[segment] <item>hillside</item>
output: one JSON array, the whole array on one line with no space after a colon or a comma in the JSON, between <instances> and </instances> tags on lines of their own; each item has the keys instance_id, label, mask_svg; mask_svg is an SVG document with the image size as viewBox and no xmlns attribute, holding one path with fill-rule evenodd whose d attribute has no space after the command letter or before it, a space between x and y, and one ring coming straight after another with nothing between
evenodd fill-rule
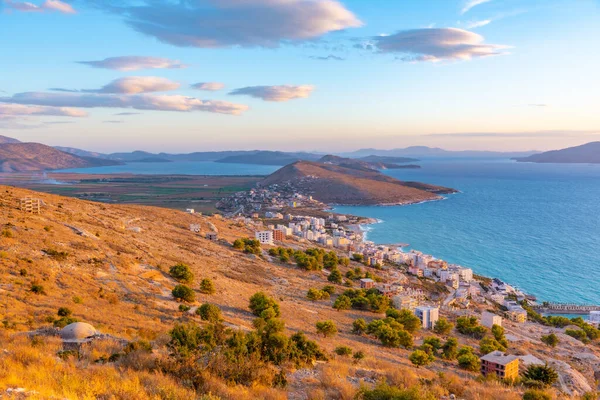
<instances>
[{"instance_id":1,"label":"hillside","mask_svg":"<svg viewBox=\"0 0 600 400\"><path fill-rule=\"evenodd\" d=\"M0 172L16 172L35 171L50 170L72 168L80 168L109 165L115 165L114 161L92 158L85 158L63 152L46 145L35 143L9 143L0 145Z\"/></svg>"},{"instance_id":2,"label":"hillside","mask_svg":"<svg viewBox=\"0 0 600 400\"><path fill-rule=\"evenodd\" d=\"M418 368L412 366L408 358L412 350L397 346L385 347L373 336L352 333L354 320L361 318L369 322L384 316L380 313L355 309L336 311L331 304L348 287L327 282L328 271L302 269L262 252L257 255L245 254L230 245L236 239L253 235L252 226L226 219L189 214L173 210L139 206L108 205L0 186L0 220L5 221L0 234L0 295L2 299L0 334L3 352L0 358L0 395L9 399L14 389L33 399L97 398L126 399L269 399L273 400L358 399L360 387L371 388L379 381L395 386L397 391L414 393L406 399L441 399L453 394L465 400L493 399L520 400L524 389L489 380L482 383L479 373L460 369L455 360L436 359L430 366ZM221 308L224 328L242 332L251 332L256 317L249 312L248 299L259 290L274 297L279 305L285 335L302 331L327 355L328 361L296 367L289 365L275 367L237 355L234 359L241 369L222 370L227 361L218 358L218 349L189 364L171 354L168 331L179 323L208 328L215 326L202 321L194 312L200 304L209 303ZM540 358L556 357L576 364L581 373L569 368L571 375L585 383L560 383L566 388L583 387L594 377L590 363L574 361L574 355L595 356L578 341L558 331L561 343L551 351L537 340L528 339L555 330L528 323L526 327L506 321L504 326L511 339L511 352L531 353ZM83 350L79 359L65 355L59 359L60 344L46 333L61 317L56 313L60 308L72 318L89 323L111 339L92 343ZM170 292L178 283L169 275L169 268L179 263L186 263L195 277L190 284L197 298L188 304L191 309L182 311ZM41 215L28 214L15 207L22 197L38 197L43 203ZM335 292L330 300L312 301L306 298L308 288L320 288L328 284L333 285ZM406 285L425 291L429 297L440 297L439 286L411 277ZM339 331L333 338L316 335L315 323L323 320L332 320ZM364 359L353 362L351 357L335 355L333 350L340 346L363 352ZM153 346L150 352L142 348L123 353L119 339ZM286 387L273 387L267 383L279 369L286 372ZM416 330L414 342L417 347L426 336L446 340L447 336ZM398 276L398 271L368 269L386 282ZM214 284L214 295L200 292L200 281L208 277ZM235 384L225 378L236 371L251 384ZM478 340L458 334L459 344L478 347ZM202 234L217 229L220 241L208 241ZM338 267L343 274L363 264L351 262ZM285 241L282 246L305 249L299 242ZM190 231L189 224L200 224L201 235ZM463 311L445 313L451 321ZM30 338L23 332L39 332Z\"/></svg>"},{"instance_id":3,"label":"hillside","mask_svg":"<svg viewBox=\"0 0 600 400\"><path fill-rule=\"evenodd\" d=\"M535 154L528 157L515 158L516 161L521 162L546 163L600 163L600 142L592 142L583 145L559 150L550 151L538 154Z\"/></svg>"},{"instance_id":4,"label":"hillside","mask_svg":"<svg viewBox=\"0 0 600 400\"><path fill-rule=\"evenodd\" d=\"M456 190L415 182L404 182L383 174L370 168L353 166L349 168L345 166L315 162L299 161L282 168L261 181L261 186L280 185L292 185L298 192L313 196L317 200L330 204L362 205L377 204L407 204L440 199L440 194L452 193Z\"/></svg>"}]
</instances>

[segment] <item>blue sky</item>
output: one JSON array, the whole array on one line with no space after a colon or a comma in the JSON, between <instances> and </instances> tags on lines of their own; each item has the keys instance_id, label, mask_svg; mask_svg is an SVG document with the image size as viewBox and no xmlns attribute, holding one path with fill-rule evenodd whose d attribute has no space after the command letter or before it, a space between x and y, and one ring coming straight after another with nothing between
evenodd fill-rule
<instances>
[{"instance_id":1,"label":"blue sky","mask_svg":"<svg viewBox=\"0 0 600 400\"><path fill-rule=\"evenodd\" d=\"M600 140L600 54L600 3L595 0L476 0L393 1L389 0L145 0L141 1L115 0L32 0L28 3L0 0L0 46L3 51L0 76L0 134L24 140L102 151L143 150L172 152L228 149L349 150L365 147L389 148L416 145L438 146L450 149L543 150ZM199 83L220 83L219 90L199 90L190 86ZM97 61L94 66L76 61Z\"/></svg>"}]
</instances>

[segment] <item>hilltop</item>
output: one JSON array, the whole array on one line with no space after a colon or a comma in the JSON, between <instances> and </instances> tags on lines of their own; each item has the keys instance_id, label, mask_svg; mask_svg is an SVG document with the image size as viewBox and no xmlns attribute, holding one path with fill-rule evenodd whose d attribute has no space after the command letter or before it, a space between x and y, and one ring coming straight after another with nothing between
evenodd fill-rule
<instances>
[{"instance_id":1,"label":"hilltop","mask_svg":"<svg viewBox=\"0 0 600 400\"><path fill-rule=\"evenodd\" d=\"M365 170L374 170L397 169L417 169L421 166L408 164L409 165L399 165L393 162L386 162L379 160L381 157L371 156L360 159L355 159L337 156L335 155L327 155L317 160L317 162L327 164L337 165L342 167ZM402 158L388 157L391 159L400 159ZM412 159L403 159L407 161ZM386 156L381 158L386 159Z\"/></svg>"},{"instance_id":2,"label":"hilltop","mask_svg":"<svg viewBox=\"0 0 600 400\"><path fill-rule=\"evenodd\" d=\"M52 147L36 143L4 143L0 145L0 172L15 172L36 171L99 166L111 165L115 165L116 161L105 160L98 158L81 157L76 155L63 152Z\"/></svg>"},{"instance_id":3,"label":"hilltop","mask_svg":"<svg viewBox=\"0 0 600 400\"><path fill-rule=\"evenodd\" d=\"M528 157L515 158L516 161L521 162L546 163L600 163L600 142L592 142L580 146L572 147L560 150L556 150L532 155Z\"/></svg>"},{"instance_id":4,"label":"hilltop","mask_svg":"<svg viewBox=\"0 0 600 400\"><path fill-rule=\"evenodd\" d=\"M454 189L447 188L416 182L404 182L391 177L358 163L336 165L327 163L300 161L284 167L275 172L260 182L260 186L281 185L287 185L291 186L300 193L311 195L317 200L329 204L362 205L377 204L407 204L440 199L440 194L455 193Z\"/></svg>"},{"instance_id":5,"label":"hilltop","mask_svg":"<svg viewBox=\"0 0 600 400\"><path fill-rule=\"evenodd\" d=\"M20 143L20 141L16 139L0 135L0 144L16 143Z\"/></svg>"}]
</instances>

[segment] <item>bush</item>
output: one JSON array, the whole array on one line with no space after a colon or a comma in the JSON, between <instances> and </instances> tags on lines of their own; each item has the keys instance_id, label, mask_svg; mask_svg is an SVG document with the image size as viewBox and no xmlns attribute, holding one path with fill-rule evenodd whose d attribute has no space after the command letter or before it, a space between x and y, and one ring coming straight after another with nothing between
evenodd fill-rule
<instances>
[{"instance_id":1,"label":"bush","mask_svg":"<svg viewBox=\"0 0 600 400\"><path fill-rule=\"evenodd\" d=\"M28 273L27 269L23 268L21 268L19 272L20 276L23 276L24 277L28 275Z\"/></svg>"},{"instance_id":2,"label":"bush","mask_svg":"<svg viewBox=\"0 0 600 400\"><path fill-rule=\"evenodd\" d=\"M179 282L186 283L192 283L194 276L190 269L188 265L182 263L178 263L169 269L169 273L173 278Z\"/></svg>"},{"instance_id":3,"label":"bush","mask_svg":"<svg viewBox=\"0 0 600 400\"><path fill-rule=\"evenodd\" d=\"M494 338L492 337L487 336L480 341L480 353L484 355L492 352L497 350L501 351L505 351L506 349L503 345Z\"/></svg>"},{"instance_id":4,"label":"bush","mask_svg":"<svg viewBox=\"0 0 600 400\"><path fill-rule=\"evenodd\" d=\"M586 343L590 340L588 340L586 332L584 330L576 329L566 329L564 333L568 335L585 343Z\"/></svg>"},{"instance_id":5,"label":"bush","mask_svg":"<svg viewBox=\"0 0 600 400\"><path fill-rule=\"evenodd\" d=\"M343 310L347 310L351 308L352 304L351 299L348 297L344 295L340 295L335 301L333 305L333 308L339 311Z\"/></svg>"},{"instance_id":6,"label":"bush","mask_svg":"<svg viewBox=\"0 0 600 400\"><path fill-rule=\"evenodd\" d=\"M526 382L538 383L544 386L549 386L555 383L558 379L558 375L556 371L551 367L547 365L530 365L523 374L523 377Z\"/></svg>"},{"instance_id":7,"label":"bush","mask_svg":"<svg viewBox=\"0 0 600 400\"><path fill-rule=\"evenodd\" d=\"M188 312L191 308L190 306L184 304L180 304L179 307L179 311L184 313Z\"/></svg>"},{"instance_id":8,"label":"bush","mask_svg":"<svg viewBox=\"0 0 600 400\"><path fill-rule=\"evenodd\" d=\"M542 391L538 390L528 390L524 393L523 397L523 400L551 400L552 398L550 395Z\"/></svg>"},{"instance_id":9,"label":"bush","mask_svg":"<svg viewBox=\"0 0 600 400\"><path fill-rule=\"evenodd\" d=\"M221 320L221 311L219 307L213 304L206 303L197 308L196 313L203 320L211 322L217 322Z\"/></svg>"},{"instance_id":10,"label":"bush","mask_svg":"<svg viewBox=\"0 0 600 400\"><path fill-rule=\"evenodd\" d=\"M353 358L354 362L358 363L358 362L362 360L366 357L364 352L362 351L358 351L353 354Z\"/></svg>"},{"instance_id":11,"label":"bush","mask_svg":"<svg viewBox=\"0 0 600 400\"><path fill-rule=\"evenodd\" d=\"M474 372L479 371L480 367L480 361L478 357L473 353L473 349L465 346L460 349L458 353L458 358L457 358L459 366L463 369Z\"/></svg>"},{"instance_id":12,"label":"bush","mask_svg":"<svg viewBox=\"0 0 600 400\"><path fill-rule=\"evenodd\" d=\"M547 345L553 348L557 346L559 342L559 340L558 336L553 333L552 333L548 335L544 335L541 337L541 341Z\"/></svg>"},{"instance_id":13,"label":"bush","mask_svg":"<svg viewBox=\"0 0 600 400\"><path fill-rule=\"evenodd\" d=\"M342 356L350 356L353 352L351 348L347 346L337 346L334 351L337 355Z\"/></svg>"},{"instance_id":14,"label":"bush","mask_svg":"<svg viewBox=\"0 0 600 400\"><path fill-rule=\"evenodd\" d=\"M73 296L72 301L76 304L82 304L83 302L82 298L78 296Z\"/></svg>"},{"instance_id":15,"label":"bush","mask_svg":"<svg viewBox=\"0 0 600 400\"><path fill-rule=\"evenodd\" d=\"M455 337L450 337L442 347L442 358L446 359L447 360L455 360L458 354L458 341Z\"/></svg>"},{"instance_id":16,"label":"bush","mask_svg":"<svg viewBox=\"0 0 600 400\"><path fill-rule=\"evenodd\" d=\"M337 268L333 268L335 269L332 269L328 277L328 281L331 282L339 284L341 284L343 280L343 277L339 269Z\"/></svg>"},{"instance_id":17,"label":"bush","mask_svg":"<svg viewBox=\"0 0 600 400\"><path fill-rule=\"evenodd\" d=\"M435 324L433 329L435 333L442 335L446 335L450 333L452 330L454 326L453 324L449 322L446 318L442 317L441 316Z\"/></svg>"},{"instance_id":18,"label":"bush","mask_svg":"<svg viewBox=\"0 0 600 400\"><path fill-rule=\"evenodd\" d=\"M356 319L358 320L353 321L353 326L352 333L357 334L364 334L367 328L367 325L364 319Z\"/></svg>"},{"instance_id":19,"label":"bush","mask_svg":"<svg viewBox=\"0 0 600 400\"><path fill-rule=\"evenodd\" d=\"M483 339L488 329L480 325L476 316L468 317L464 316L457 319L457 323L456 328L459 332L465 335L471 336L478 339Z\"/></svg>"},{"instance_id":20,"label":"bush","mask_svg":"<svg viewBox=\"0 0 600 400\"><path fill-rule=\"evenodd\" d=\"M308 290L306 298L312 301L324 300L329 299L330 296L329 293L322 290L312 288Z\"/></svg>"},{"instance_id":21,"label":"bush","mask_svg":"<svg viewBox=\"0 0 600 400\"><path fill-rule=\"evenodd\" d=\"M195 293L192 289L185 285L181 284L179 284L172 290L172 294L176 300L184 301L190 303L194 301L195 299Z\"/></svg>"},{"instance_id":22,"label":"bush","mask_svg":"<svg viewBox=\"0 0 600 400\"><path fill-rule=\"evenodd\" d=\"M415 333L421 328L422 324L419 318L414 315L411 311L406 309L398 310L390 308L386 312L386 316L394 319L398 322L403 325L404 329L411 333Z\"/></svg>"},{"instance_id":23,"label":"bush","mask_svg":"<svg viewBox=\"0 0 600 400\"><path fill-rule=\"evenodd\" d=\"M72 311L69 308L65 307L60 307L58 310L57 315L63 317L68 317L72 315Z\"/></svg>"},{"instance_id":24,"label":"bush","mask_svg":"<svg viewBox=\"0 0 600 400\"><path fill-rule=\"evenodd\" d=\"M263 292L257 292L250 298L249 307L253 314L260 317L266 312L274 317L280 317L280 309L278 303L272 298L268 296Z\"/></svg>"},{"instance_id":25,"label":"bush","mask_svg":"<svg viewBox=\"0 0 600 400\"><path fill-rule=\"evenodd\" d=\"M213 283L212 280L211 280L207 278L203 278L200 284L200 292L211 295L215 293L215 288Z\"/></svg>"},{"instance_id":26,"label":"bush","mask_svg":"<svg viewBox=\"0 0 600 400\"><path fill-rule=\"evenodd\" d=\"M245 253L250 254L261 255L262 253L260 242L258 239L242 238L234 241L233 246L236 249L241 250Z\"/></svg>"},{"instance_id":27,"label":"bush","mask_svg":"<svg viewBox=\"0 0 600 400\"><path fill-rule=\"evenodd\" d=\"M330 320L326 320L328 321L320 321L316 323L316 329L318 334L322 334L325 337L330 337L335 335L338 331L336 326L334 322Z\"/></svg>"},{"instance_id":28,"label":"bush","mask_svg":"<svg viewBox=\"0 0 600 400\"><path fill-rule=\"evenodd\" d=\"M409 359L413 365L414 365L418 368L421 366L425 366L427 365L432 361L429 354L422 350L415 350L414 352L410 354Z\"/></svg>"},{"instance_id":29,"label":"bush","mask_svg":"<svg viewBox=\"0 0 600 400\"><path fill-rule=\"evenodd\" d=\"M68 258L69 254L68 252L60 251L58 251L54 249L43 249L42 251L52 258L58 261L64 261Z\"/></svg>"},{"instance_id":30,"label":"bush","mask_svg":"<svg viewBox=\"0 0 600 400\"><path fill-rule=\"evenodd\" d=\"M334 294L335 294L335 287L331 285L325 285L322 290L325 292L327 292L330 296Z\"/></svg>"},{"instance_id":31,"label":"bush","mask_svg":"<svg viewBox=\"0 0 600 400\"><path fill-rule=\"evenodd\" d=\"M46 292L44 286L40 284L36 283L32 283L30 289L30 291L36 294L45 295L46 295Z\"/></svg>"},{"instance_id":32,"label":"bush","mask_svg":"<svg viewBox=\"0 0 600 400\"><path fill-rule=\"evenodd\" d=\"M61 329L68 325L72 323L78 322L79 321L75 318L64 316L54 321L53 324L55 327Z\"/></svg>"},{"instance_id":33,"label":"bush","mask_svg":"<svg viewBox=\"0 0 600 400\"><path fill-rule=\"evenodd\" d=\"M152 346L149 341L143 340L139 340L131 342L130 342L125 346L124 350L123 350L125 354L128 354L135 351L148 352L148 353L152 352Z\"/></svg>"}]
</instances>

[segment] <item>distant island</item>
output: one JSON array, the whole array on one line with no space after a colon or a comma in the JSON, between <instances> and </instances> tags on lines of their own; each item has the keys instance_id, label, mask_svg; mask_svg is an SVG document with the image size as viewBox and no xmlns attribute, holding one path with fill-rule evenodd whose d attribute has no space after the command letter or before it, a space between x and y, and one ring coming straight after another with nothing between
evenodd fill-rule
<instances>
[{"instance_id":1,"label":"distant island","mask_svg":"<svg viewBox=\"0 0 600 400\"><path fill-rule=\"evenodd\" d=\"M550 151L525 157L514 158L517 162L549 163L600 163L600 142L598 141L574 147L558 150Z\"/></svg>"}]
</instances>

